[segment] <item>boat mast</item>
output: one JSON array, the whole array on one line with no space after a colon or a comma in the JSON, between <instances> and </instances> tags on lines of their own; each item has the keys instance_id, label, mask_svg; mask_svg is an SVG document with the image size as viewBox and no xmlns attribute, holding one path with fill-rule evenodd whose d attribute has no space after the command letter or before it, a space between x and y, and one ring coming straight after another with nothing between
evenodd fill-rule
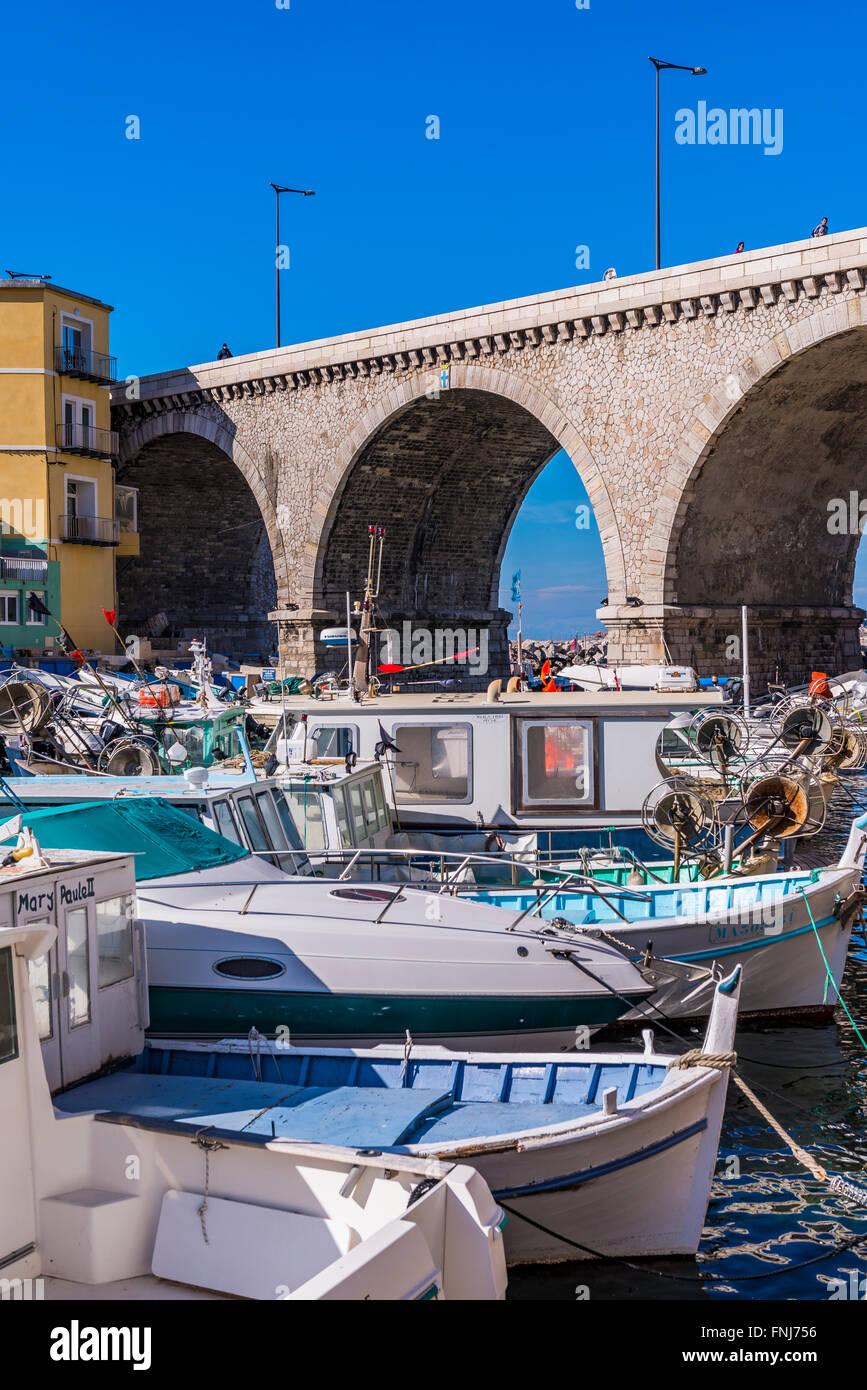
<instances>
[{"instance_id":1,"label":"boat mast","mask_svg":"<svg viewBox=\"0 0 867 1390\"><path fill-rule=\"evenodd\" d=\"M356 688L361 691L368 690L371 678L370 657L370 633L375 630L373 625L374 605L379 593L381 578L385 528L377 525L370 525L368 529L369 541L368 566L364 597L361 608L360 626L356 649L356 654L353 680ZM376 570L376 577L374 582L374 566Z\"/></svg>"}]
</instances>

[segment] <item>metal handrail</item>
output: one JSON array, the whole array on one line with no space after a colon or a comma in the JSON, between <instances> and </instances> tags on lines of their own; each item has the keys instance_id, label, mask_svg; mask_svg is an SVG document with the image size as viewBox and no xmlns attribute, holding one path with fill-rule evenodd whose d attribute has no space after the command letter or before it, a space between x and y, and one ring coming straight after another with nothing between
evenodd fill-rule
<instances>
[{"instance_id":1,"label":"metal handrail","mask_svg":"<svg viewBox=\"0 0 867 1390\"><path fill-rule=\"evenodd\" d=\"M58 519L60 538L65 541L110 545L119 543L119 527L116 518L89 516L81 516L70 514L63 514Z\"/></svg>"},{"instance_id":2,"label":"metal handrail","mask_svg":"<svg viewBox=\"0 0 867 1390\"><path fill-rule=\"evenodd\" d=\"M57 425L56 434L57 448L63 452L80 453L100 457L110 457L118 453L119 443L119 436L117 431L78 422L63 422Z\"/></svg>"},{"instance_id":3,"label":"metal handrail","mask_svg":"<svg viewBox=\"0 0 867 1390\"><path fill-rule=\"evenodd\" d=\"M117 379L117 358L88 349L66 345L60 345L55 348L55 369L59 374L113 384Z\"/></svg>"},{"instance_id":4,"label":"metal handrail","mask_svg":"<svg viewBox=\"0 0 867 1390\"><path fill-rule=\"evenodd\" d=\"M2 556L0 560L0 577L4 578L15 579L26 582L44 582L47 574L47 560L20 556Z\"/></svg>"}]
</instances>

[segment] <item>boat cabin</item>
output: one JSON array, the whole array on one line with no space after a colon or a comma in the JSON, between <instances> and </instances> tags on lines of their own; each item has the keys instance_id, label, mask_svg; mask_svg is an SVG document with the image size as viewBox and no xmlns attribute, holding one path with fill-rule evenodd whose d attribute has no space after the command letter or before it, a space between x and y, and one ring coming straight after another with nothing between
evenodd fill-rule
<instances>
[{"instance_id":1,"label":"boat cabin","mask_svg":"<svg viewBox=\"0 0 867 1390\"><path fill-rule=\"evenodd\" d=\"M3 1063L17 1057L20 1043L12 983L15 957L26 957L39 1040L50 1090L54 1091L89 1076L106 1064L136 1055L142 1047L148 1018L143 931L136 917L133 859L129 854L53 849L38 851L0 870L0 1113L5 1113L4 1096L13 1082Z\"/></svg>"},{"instance_id":2,"label":"boat cabin","mask_svg":"<svg viewBox=\"0 0 867 1390\"><path fill-rule=\"evenodd\" d=\"M252 1132L250 1105L261 1106L256 1083L214 1077L168 1078L145 1075L128 1064L143 1054L148 1016L143 942L134 910L134 855L40 847L33 839L18 860L7 843L0 864L0 1265L5 1299L246 1297L265 1300L503 1298L506 1284L502 1213L476 1170L431 1158L344 1147L325 1135L322 1143L273 1142L273 1131Z\"/></svg>"},{"instance_id":3,"label":"boat cabin","mask_svg":"<svg viewBox=\"0 0 867 1390\"><path fill-rule=\"evenodd\" d=\"M268 745L287 772L295 761L313 764L352 757L371 761L384 736L392 746L380 750L387 768L383 785L403 827L436 830L488 827L567 829L638 827L643 800L661 778L654 754L659 734L674 714L722 704L721 692L504 692L491 699L483 693L383 694L359 701L287 695L282 702L283 723L277 725Z\"/></svg>"}]
</instances>

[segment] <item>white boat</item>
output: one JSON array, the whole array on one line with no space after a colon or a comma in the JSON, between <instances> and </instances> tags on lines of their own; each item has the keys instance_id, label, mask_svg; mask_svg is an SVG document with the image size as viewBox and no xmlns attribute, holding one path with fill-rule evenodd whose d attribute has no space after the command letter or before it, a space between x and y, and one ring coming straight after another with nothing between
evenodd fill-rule
<instances>
[{"instance_id":1,"label":"white boat","mask_svg":"<svg viewBox=\"0 0 867 1390\"><path fill-rule=\"evenodd\" d=\"M505 1238L508 1263L607 1256L640 1257L694 1255L700 1240L716 1161L728 1078L728 1066L671 1067L673 1056L656 1052L650 1030L644 1032L644 1051L607 1051L546 1055L454 1054L436 1047L342 1051L303 1049L258 1038L216 1044L151 1041L134 1068L111 1079L116 1105L143 1114L158 1106L198 1124L213 1098L200 1099L196 1089L204 1073L222 1086L216 1110L203 1117L219 1126L221 1112L252 1114L251 1131L307 1141L321 1140L442 1162L472 1162L507 1211ZM737 1016L740 969L716 987L701 1053L722 1058L732 1053ZM91 1104L86 1087L72 1102Z\"/></svg>"},{"instance_id":2,"label":"white boat","mask_svg":"<svg viewBox=\"0 0 867 1390\"><path fill-rule=\"evenodd\" d=\"M651 941L657 954L688 965L721 967L727 972L742 964L744 968L741 1016L800 1015L830 1016L836 1006L854 919L866 900L862 883L867 842L867 813L854 820L839 863L823 869L791 869L739 878L658 884L645 872L643 888L635 884L642 871L626 873L615 871L615 883L570 887L568 881L545 890L469 888L470 897L531 915L523 921L555 922L564 935L571 921L579 931L608 935L629 947L637 960ZM673 979L662 983L652 1002L626 1017L651 1019L656 1008L666 1017L703 1016L710 1010L710 983Z\"/></svg>"},{"instance_id":3,"label":"white boat","mask_svg":"<svg viewBox=\"0 0 867 1390\"><path fill-rule=\"evenodd\" d=\"M588 691L599 690L621 691L652 690L663 692L685 692L699 690L698 674L690 666L642 665L626 665L610 666L591 663L576 663L557 670L557 680L571 682L576 689Z\"/></svg>"},{"instance_id":4,"label":"white boat","mask_svg":"<svg viewBox=\"0 0 867 1390\"><path fill-rule=\"evenodd\" d=\"M494 681L488 693L383 691L357 700L290 695L270 706L276 727L268 746L282 766L345 758L354 753L361 762L373 761L378 751L385 764L388 799L404 830L446 831L505 830L535 833L577 847L578 837L612 828L618 835L641 830L641 806L660 776L655 754L657 738L675 714L720 707L721 692L598 691L593 693L501 691Z\"/></svg>"},{"instance_id":5,"label":"white boat","mask_svg":"<svg viewBox=\"0 0 867 1390\"><path fill-rule=\"evenodd\" d=\"M5 753L15 775L92 773L129 776L181 773L184 769L247 755L244 737L246 714L242 708L212 699L205 702L181 698L177 687L169 681L133 682L108 673L81 672L77 677L63 677L35 669L15 668L0 681L0 733L4 737Z\"/></svg>"},{"instance_id":6,"label":"white boat","mask_svg":"<svg viewBox=\"0 0 867 1390\"><path fill-rule=\"evenodd\" d=\"M111 1075L68 1089L72 1084L141 1051L147 1019L140 932L133 915L133 866L131 856L40 849L26 831L18 843L24 858L0 869L0 1257L5 1299L158 1299L229 1295L268 1300L502 1299L506 1284L501 1213L479 1173L465 1166L402 1155L364 1155L337 1145L312 1145L250 1134L240 1120L216 1131L206 1123L191 1126L167 1114L126 1114L110 1105ZM57 1061L63 1081L52 1098L49 1074Z\"/></svg>"},{"instance_id":7,"label":"white boat","mask_svg":"<svg viewBox=\"0 0 867 1390\"><path fill-rule=\"evenodd\" d=\"M602 1026L648 998L656 989L618 948L590 939L525 928L513 912L434 893L413 885L391 887L287 875L267 860L210 831L182 811L155 799L124 798L28 812L26 819L45 845L134 852L140 917L146 923L152 1030L164 1035L221 1036L288 1029L296 1040L348 1045L403 1041L408 1030L417 1040L447 1041L452 1047L570 1047L579 1028Z\"/></svg>"}]
</instances>

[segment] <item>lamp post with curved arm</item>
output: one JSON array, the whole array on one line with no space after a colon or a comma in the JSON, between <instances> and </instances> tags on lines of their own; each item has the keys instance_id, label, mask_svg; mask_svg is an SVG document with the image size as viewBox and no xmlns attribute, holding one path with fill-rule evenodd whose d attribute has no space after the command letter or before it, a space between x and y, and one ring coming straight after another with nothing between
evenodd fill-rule
<instances>
[{"instance_id":1,"label":"lamp post with curved arm","mask_svg":"<svg viewBox=\"0 0 867 1390\"><path fill-rule=\"evenodd\" d=\"M655 200L655 227L656 231L655 248L655 266L657 270L661 268L661 210L660 187L660 70L665 69L673 69L685 71L696 76L706 75L706 68L679 65L649 56L649 61L654 64L656 72L656 119Z\"/></svg>"}]
</instances>

